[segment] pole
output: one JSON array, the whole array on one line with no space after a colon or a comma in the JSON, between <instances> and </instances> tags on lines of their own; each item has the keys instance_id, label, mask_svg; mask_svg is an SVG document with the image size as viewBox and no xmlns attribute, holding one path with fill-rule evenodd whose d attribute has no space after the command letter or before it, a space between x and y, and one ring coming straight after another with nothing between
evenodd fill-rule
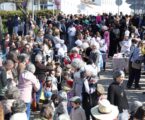
<instances>
[{"instance_id":1,"label":"pole","mask_svg":"<svg viewBox=\"0 0 145 120\"><path fill-rule=\"evenodd\" d=\"M133 3L134 7L134 15L135 13L135 0L134 1L134 5Z\"/></svg>"},{"instance_id":2,"label":"pole","mask_svg":"<svg viewBox=\"0 0 145 120\"><path fill-rule=\"evenodd\" d=\"M32 0L32 18L34 21L34 0Z\"/></svg>"},{"instance_id":3,"label":"pole","mask_svg":"<svg viewBox=\"0 0 145 120\"><path fill-rule=\"evenodd\" d=\"M54 15L54 0L53 1L53 17Z\"/></svg>"},{"instance_id":4,"label":"pole","mask_svg":"<svg viewBox=\"0 0 145 120\"><path fill-rule=\"evenodd\" d=\"M119 10L120 12L119 7L119 3L118 6L118 16L119 14ZM118 4L120 1L118 0Z\"/></svg>"}]
</instances>

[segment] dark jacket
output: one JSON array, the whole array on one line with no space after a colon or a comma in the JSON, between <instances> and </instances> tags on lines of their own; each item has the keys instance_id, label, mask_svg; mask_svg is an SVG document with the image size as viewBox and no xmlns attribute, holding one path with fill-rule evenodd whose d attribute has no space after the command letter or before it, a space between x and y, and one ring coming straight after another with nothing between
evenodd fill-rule
<instances>
[{"instance_id":1,"label":"dark jacket","mask_svg":"<svg viewBox=\"0 0 145 120\"><path fill-rule=\"evenodd\" d=\"M6 90L7 84L7 79L6 70L2 67L0 67L0 96L4 96Z\"/></svg>"},{"instance_id":2,"label":"dark jacket","mask_svg":"<svg viewBox=\"0 0 145 120\"><path fill-rule=\"evenodd\" d=\"M45 79L45 75L46 77L45 73L48 72L49 68L49 67L42 64L38 62L36 62L35 65L36 69L35 74L40 81L46 80Z\"/></svg>"},{"instance_id":3,"label":"dark jacket","mask_svg":"<svg viewBox=\"0 0 145 120\"><path fill-rule=\"evenodd\" d=\"M129 108L128 104L128 100L127 99L126 94L122 85L120 85L116 82L114 82L109 86L108 91L108 100L109 100L111 104L118 106L119 112L122 113L123 111L123 109L128 109Z\"/></svg>"}]
</instances>

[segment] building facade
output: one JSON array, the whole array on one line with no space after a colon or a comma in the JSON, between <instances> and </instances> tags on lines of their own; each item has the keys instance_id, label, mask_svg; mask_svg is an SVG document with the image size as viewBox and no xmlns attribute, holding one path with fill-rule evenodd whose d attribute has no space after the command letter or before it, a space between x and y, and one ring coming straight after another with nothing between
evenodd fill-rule
<instances>
[{"instance_id":1,"label":"building facade","mask_svg":"<svg viewBox=\"0 0 145 120\"><path fill-rule=\"evenodd\" d=\"M130 14L134 13L134 12L137 8L141 10L142 10L143 4L140 5L133 2L134 1L142 1L140 0L45 0L47 1L43 4L46 4L47 7L44 8L51 9L57 9L57 6L56 6L54 1L60 1L60 5L59 7L62 12L66 14L84 14L88 15L91 14L95 15L99 13L102 14L102 13L106 13L119 14L117 13L122 12L124 14ZM16 10L16 8L14 4L12 3L3 3L1 4L0 5L0 10ZM42 9L42 5L41 0L37 0L39 3L34 5L34 10L38 10ZM32 10L32 0L29 0L28 7L29 10ZM121 4L119 5L116 3L119 1L121 1ZM140 6L142 5L142 7Z\"/></svg>"}]
</instances>

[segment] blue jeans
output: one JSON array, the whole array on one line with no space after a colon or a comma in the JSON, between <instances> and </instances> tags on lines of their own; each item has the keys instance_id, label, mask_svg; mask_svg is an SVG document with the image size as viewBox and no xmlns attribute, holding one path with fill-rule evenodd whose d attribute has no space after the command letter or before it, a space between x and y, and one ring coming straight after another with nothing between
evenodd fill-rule
<instances>
[{"instance_id":1,"label":"blue jeans","mask_svg":"<svg viewBox=\"0 0 145 120\"><path fill-rule=\"evenodd\" d=\"M40 98L43 85L42 87L42 83L40 83L40 87L39 91L36 92L36 102L39 103Z\"/></svg>"},{"instance_id":2,"label":"blue jeans","mask_svg":"<svg viewBox=\"0 0 145 120\"><path fill-rule=\"evenodd\" d=\"M122 111L124 112L120 113L119 114L118 120L128 120L129 119L129 115L128 110L124 110Z\"/></svg>"},{"instance_id":3,"label":"blue jeans","mask_svg":"<svg viewBox=\"0 0 145 120\"><path fill-rule=\"evenodd\" d=\"M26 112L28 120L30 119L30 115L31 111L30 106L31 108L31 103L26 103Z\"/></svg>"}]
</instances>

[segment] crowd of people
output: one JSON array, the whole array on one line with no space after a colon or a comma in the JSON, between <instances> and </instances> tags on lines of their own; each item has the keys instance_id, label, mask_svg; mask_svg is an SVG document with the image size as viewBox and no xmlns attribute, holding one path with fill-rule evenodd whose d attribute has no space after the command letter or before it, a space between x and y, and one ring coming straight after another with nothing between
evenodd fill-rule
<instances>
[{"instance_id":1,"label":"crowd of people","mask_svg":"<svg viewBox=\"0 0 145 120\"><path fill-rule=\"evenodd\" d=\"M95 16L75 15L65 15L61 13L56 16L38 16L34 21L31 17L26 21L17 15L7 20L6 25L8 31L0 41L0 116L0 120L30 120L31 111L40 111L40 115L35 120L145 120L145 109L143 105L140 101L135 101L129 106L125 90L122 83L125 78L125 74L124 70L115 70L112 77L113 81L109 86L106 92L103 85L98 83L100 79L100 72L104 72L106 69L106 63L108 58L112 58L114 54L121 52L123 56L129 57L129 74L127 86L127 89L132 89L133 84L135 81L135 89L141 89L139 83L141 75L141 67L144 62L145 48L145 16L141 15L136 15L132 16L120 14L121 15L104 14Z\"/></svg>"}]
</instances>

